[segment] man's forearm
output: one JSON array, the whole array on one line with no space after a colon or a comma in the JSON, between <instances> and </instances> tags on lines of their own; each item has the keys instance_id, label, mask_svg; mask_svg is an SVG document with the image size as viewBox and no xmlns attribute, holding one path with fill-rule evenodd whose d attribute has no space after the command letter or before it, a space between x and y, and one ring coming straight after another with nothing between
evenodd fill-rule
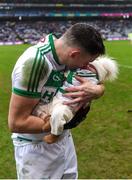
<instances>
[{"instance_id":1,"label":"man's forearm","mask_svg":"<svg viewBox=\"0 0 132 180\"><path fill-rule=\"evenodd\" d=\"M39 100L40 99L33 99L16 95L17 94L12 94L10 103L9 112L8 121L9 127L12 132L21 133L41 133L42 131L42 126L44 125L44 121L46 118L44 120L36 116L32 115L32 112L35 106L38 104Z\"/></svg>"},{"instance_id":2,"label":"man's forearm","mask_svg":"<svg viewBox=\"0 0 132 180\"><path fill-rule=\"evenodd\" d=\"M43 132L42 128L44 124L44 120L42 120L42 119L32 115L30 115L27 119L21 120L23 119L16 120L18 121L11 121L10 119L9 127L12 132L19 133L41 133Z\"/></svg>"}]
</instances>

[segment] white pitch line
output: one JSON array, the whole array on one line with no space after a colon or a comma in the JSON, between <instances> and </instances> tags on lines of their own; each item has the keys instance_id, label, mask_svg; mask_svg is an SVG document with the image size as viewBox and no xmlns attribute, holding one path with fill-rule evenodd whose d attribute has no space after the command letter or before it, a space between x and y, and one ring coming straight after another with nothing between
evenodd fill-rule
<instances>
[{"instance_id":1,"label":"white pitch line","mask_svg":"<svg viewBox=\"0 0 132 180\"><path fill-rule=\"evenodd\" d=\"M124 67L122 68L127 68L132 69L132 66L119 64L119 66Z\"/></svg>"}]
</instances>

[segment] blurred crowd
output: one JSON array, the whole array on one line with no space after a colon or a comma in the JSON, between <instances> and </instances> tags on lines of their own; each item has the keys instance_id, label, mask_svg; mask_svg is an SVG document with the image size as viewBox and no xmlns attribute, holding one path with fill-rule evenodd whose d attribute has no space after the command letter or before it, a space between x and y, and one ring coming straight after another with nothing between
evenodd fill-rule
<instances>
[{"instance_id":1,"label":"blurred crowd","mask_svg":"<svg viewBox=\"0 0 132 180\"><path fill-rule=\"evenodd\" d=\"M6 22L0 22L0 42L15 42L13 43L20 41L24 43L35 43L40 40L43 36L52 32L53 33L58 37L65 32L65 30L73 24L76 22L74 21L57 21L51 22L49 21L25 22L20 21L16 22L12 22L8 21ZM99 20L95 21L92 21L86 22L93 26L97 28L100 32L101 33L103 38L105 39L116 38L126 38L128 37L128 33L132 32L132 20L114 20L104 21Z\"/></svg>"},{"instance_id":2,"label":"blurred crowd","mask_svg":"<svg viewBox=\"0 0 132 180\"><path fill-rule=\"evenodd\" d=\"M1 3L49 3L49 0L44 0L46 1L40 0L0 0ZM50 0L50 3L89 3L89 0L75 0L77 1L73 0L60 0L62 1L56 0ZM94 0L96 1L105 3L104 2L104 0ZM116 1L117 4L119 1L119 0L117 0ZM95 2L92 0L90 1L92 1ZM115 0L113 0L114 2ZM120 0L120 1L123 1L121 0Z\"/></svg>"}]
</instances>

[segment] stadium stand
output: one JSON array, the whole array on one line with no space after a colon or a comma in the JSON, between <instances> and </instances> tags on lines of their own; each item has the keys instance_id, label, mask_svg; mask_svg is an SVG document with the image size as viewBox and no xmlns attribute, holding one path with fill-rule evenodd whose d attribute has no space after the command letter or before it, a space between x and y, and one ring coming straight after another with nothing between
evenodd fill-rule
<instances>
[{"instance_id":1,"label":"stadium stand","mask_svg":"<svg viewBox=\"0 0 132 180\"><path fill-rule=\"evenodd\" d=\"M34 43L38 41L42 37L46 34L52 32L59 36L64 32L67 27L74 23L78 21L88 22L91 25L96 27L101 33L104 39L110 40L113 39L128 39L128 33L132 33L132 1L130 0L69 0L50 0L50 2L47 0L0 0L0 27L1 25L0 34L0 44L25 43Z\"/></svg>"}]
</instances>

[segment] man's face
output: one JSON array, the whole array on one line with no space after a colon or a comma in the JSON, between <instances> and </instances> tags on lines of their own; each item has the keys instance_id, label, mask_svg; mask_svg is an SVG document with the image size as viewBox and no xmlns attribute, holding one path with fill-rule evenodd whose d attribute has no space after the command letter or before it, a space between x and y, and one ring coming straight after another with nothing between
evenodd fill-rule
<instances>
[{"instance_id":1,"label":"man's face","mask_svg":"<svg viewBox=\"0 0 132 180\"><path fill-rule=\"evenodd\" d=\"M95 60L98 56L99 55L91 55L84 53L79 53L74 56L72 56L70 57L67 65L69 68L70 69L82 68L86 67L89 63Z\"/></svg>"}]
</instances>

